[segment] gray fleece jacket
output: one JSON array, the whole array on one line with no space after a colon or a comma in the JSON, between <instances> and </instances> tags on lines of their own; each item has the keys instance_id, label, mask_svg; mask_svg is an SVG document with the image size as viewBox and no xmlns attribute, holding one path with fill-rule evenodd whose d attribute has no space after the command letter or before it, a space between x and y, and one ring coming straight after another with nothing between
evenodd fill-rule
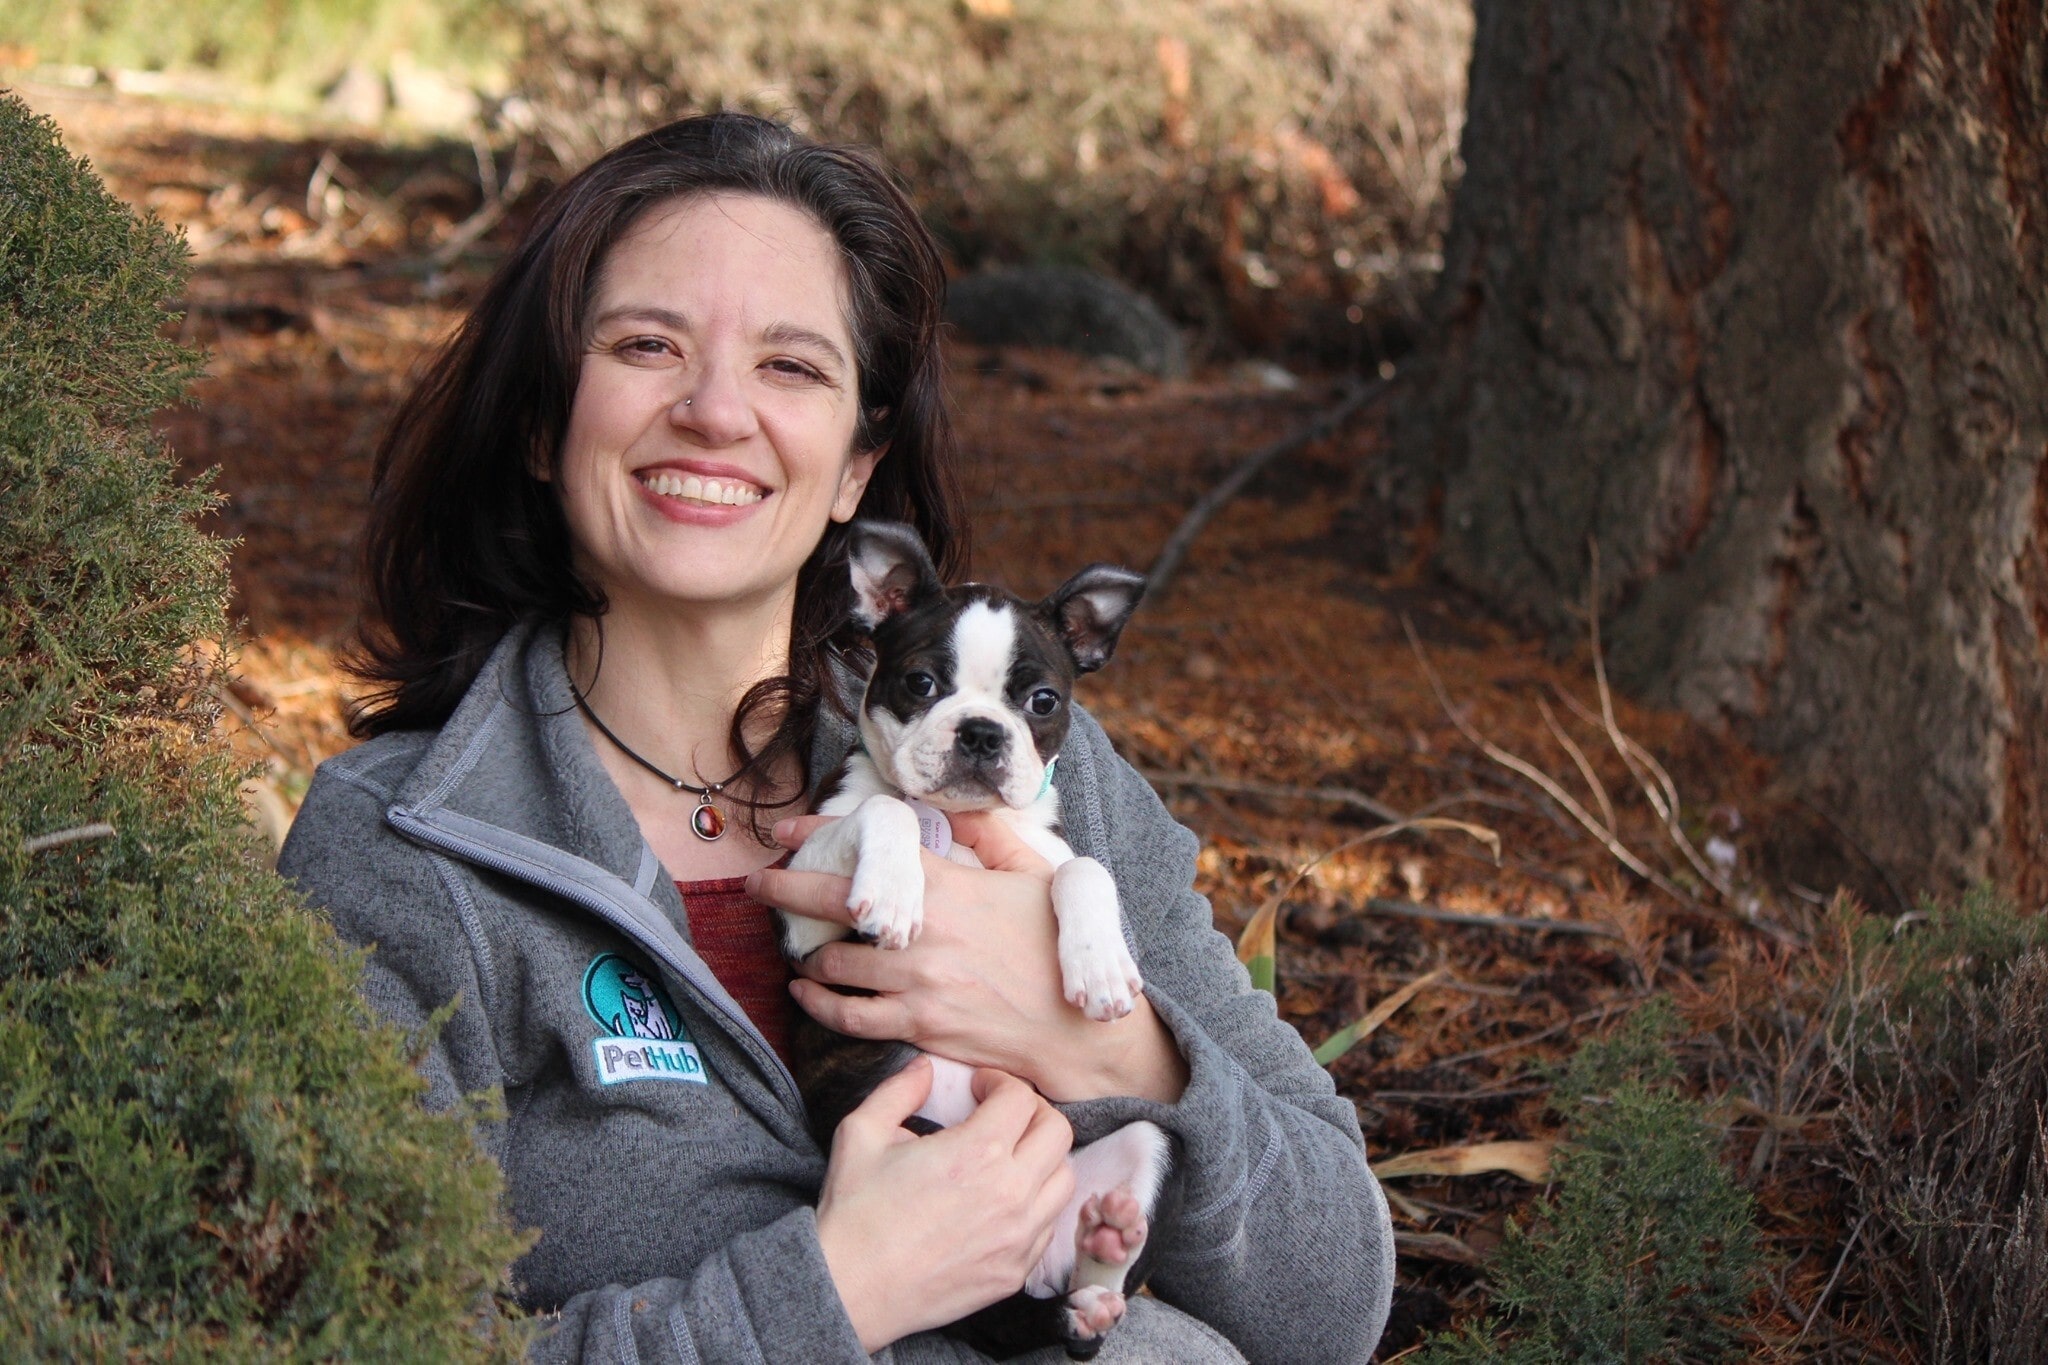
<instances>
[{"instance_id":1,"label":"gray fleece jacket","mask_svg":"<svg viewBox=\"0 0 2048 1365\"><path fill-rule=\"evenodd\" d=\"M408 1029L455 1002L422 1062L432 1105L501 1087L507 1116L481 1134L505 1172L511 1217L541 1236L515 1272L526 1304L559 1315L539 1358L824 1365L867 1360L833 1287L817 1240L814 1207L825 1167L788 1070L693 950L681 899L594 751L572 704L558 630L527 628L510 633L441 731L384 735L321 765L279 863L349 942L373 947L363 987L376 1010ZM1080 1141L1142 1116L1178 1138L1184 1215L1153 1233L1160 1252L1150 1289L1163 1304L1132 1315L1119 1356L1177 1362L1229 1358L1205 1322L1254 1362L1365 1361L1383 1328L1392 1285L1393 1237L1385 1200L1367 1168L1355 1113L1264 993L1254 990L1192 883L1197 842L1078 708L1056 781L1068 840L1111 870L1149 997L1183 1053L1191 1079L1178 1104L1114 1098L1065 1107ZM920 1334L883 1353L902 1365L982 1359L938 1334ZM854 743L850 725L823 725L813 771L829 772Z\"/></svg>"}]
</instances>

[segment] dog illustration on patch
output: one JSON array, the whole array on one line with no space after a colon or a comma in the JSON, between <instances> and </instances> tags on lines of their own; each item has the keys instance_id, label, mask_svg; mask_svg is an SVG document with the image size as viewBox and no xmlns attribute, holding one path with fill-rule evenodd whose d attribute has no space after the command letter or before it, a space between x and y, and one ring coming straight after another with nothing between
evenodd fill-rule
<instances>
[{"instance_id":1,"label":"dog illustration on patch","mask_svg":"<svg viewBox=\"0 0 2048 1365\"><path fill-rule=\"evenodd\" d=\"M848 552L856 621L871 639L875 663L857 714L861 743L827 787L820 813L843 817L807 838L790 865L852 877L850 904L859 934L886 949L906 948L922 927L924 890L921 848L978 867L972 851L951 842L945 812L986 811L1003 820L1053 865L1052 895L1063 995L1089 1018L1107 1022L1130 1014L1143 981L1126 943L1117 887L1099 861L1077 855L1061 835L1052 768L1069 729L1069 698L1077 676L1103 667L1144 589L1142 575L1104 563L1085 568L1036 604L983 584L942 585L922 539L906 524L855 522ZM1156 1124L1135 1120L1070 1153L1076 1188L1024 1290L946 1329L997 1359L1048 1345L1063 1345L1074 1360L1093 1358L1146 1276L1150 1227L1178 1196L1170 1139ZM820 1145L828 1146L839 1119L918 1054L911 1045L845 1038L798 1014L794 1066ZM975 1108L965 1064L934 1055L933 1095L906 1126L928 1133L960 1121ZM782 914L784 949L797 961L848 932L827 921Z\"/></svg>"},{"instance_id":2,"label":"dog illustration on patch","mask_svg":"<svg viewBox=\"0 0 2048 1365\"><path fill-rule=\"evenodd\" d=\"M670 1026L666 1012L659 1001L651 984L636 971L621 971L618 979L621 987L620 999L632 1037L664 1041L676 1041L676 1036Z\"/></svg>"}]
</instances>

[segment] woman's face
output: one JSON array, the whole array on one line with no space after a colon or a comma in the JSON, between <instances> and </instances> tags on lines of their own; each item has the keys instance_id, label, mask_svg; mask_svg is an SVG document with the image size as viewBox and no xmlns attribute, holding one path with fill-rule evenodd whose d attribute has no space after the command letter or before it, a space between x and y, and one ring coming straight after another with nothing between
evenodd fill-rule
<instances>
[{"instance_id":1,"label":"woman's face","mask_svg":"<svg viewBox=\"0 0 2048 1365\"><path fill-rule=\"evenodd\" d=\"M559 464L559 491L580 567L616 605L761 608L793 598L796 576L829 522L851 518L880 452L852 452L859 395L843 270L832 236L804 212L764 197L725 194L677 200L648 211L613 248L604 263L586 329L588 341Z\"/></svg>"}]
</instances>

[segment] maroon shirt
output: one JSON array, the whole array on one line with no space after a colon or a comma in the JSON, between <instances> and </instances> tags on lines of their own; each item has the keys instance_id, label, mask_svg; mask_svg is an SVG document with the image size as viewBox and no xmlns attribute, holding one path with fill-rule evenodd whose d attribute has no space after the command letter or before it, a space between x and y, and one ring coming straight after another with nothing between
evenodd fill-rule
<instances>
[{"instance_id":1,"label":"maroon shirt","mask_svg":"<svg viewBox=\"0 0 2048 1365\"><path fill-rule=\"evenodd\" d=\"M745 894L745 876L676 883L688 917L693 946L717 979L760 1030L777 1055L788 1061L788 1046L796 1006L787 988L794 974L781 949L778 926L770 909Z\"/></svg>"}]
</instances>

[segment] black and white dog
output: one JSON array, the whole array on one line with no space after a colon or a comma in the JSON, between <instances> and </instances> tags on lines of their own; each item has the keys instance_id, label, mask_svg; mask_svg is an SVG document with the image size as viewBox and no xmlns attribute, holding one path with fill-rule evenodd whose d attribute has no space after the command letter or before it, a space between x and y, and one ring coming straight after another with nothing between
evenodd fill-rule
<instances>
[{"instance_id":1,"label":"black and white dog","mask_svg":"<svg viewBox=\"0 0 2048 1365\"><path fill-rule=\"evenodd\" d=\"M859 934L886 948L905 948L921 928L924 892L920 847L978 866L972 851L951 843L946 811L993 811L1055 866L1052 889L1063 992L1070 1003L1101 1022L1128 1015L1143 982L1125 944L1116 887L1100 863L1076 855L1060 835L1052 766L1068 729L1069 698L1075 678L1106 663L1144 588L1142 576L1107 564L1085 568L1044 601L1032 604L984 584L943 587L919 535L900 523L856 522L849 552L855 618L872 638L875 662L857 718L862 743L827 790L819 812L844 817L809 837L791 867L852 877L849 905ZM1076 1183L1048 1250L1020 1293L948 1329L998 1357L1061 1342L1076 1360L1092 1357L1144 1278L1144 1249L1171 1163L1171 1145L1158 1126L1138 1120L1072 1152ZM799 1015L795 1070L821 1144L869 1091L917 1055L910 1045L846 1039ZM926 1133L959 1121L974 1110L969 1066L934 1056L934 1090L912 1124ZM785 950L796 960L847 933L827 922L783 914Z\"/></svg>"}]
</instances>

